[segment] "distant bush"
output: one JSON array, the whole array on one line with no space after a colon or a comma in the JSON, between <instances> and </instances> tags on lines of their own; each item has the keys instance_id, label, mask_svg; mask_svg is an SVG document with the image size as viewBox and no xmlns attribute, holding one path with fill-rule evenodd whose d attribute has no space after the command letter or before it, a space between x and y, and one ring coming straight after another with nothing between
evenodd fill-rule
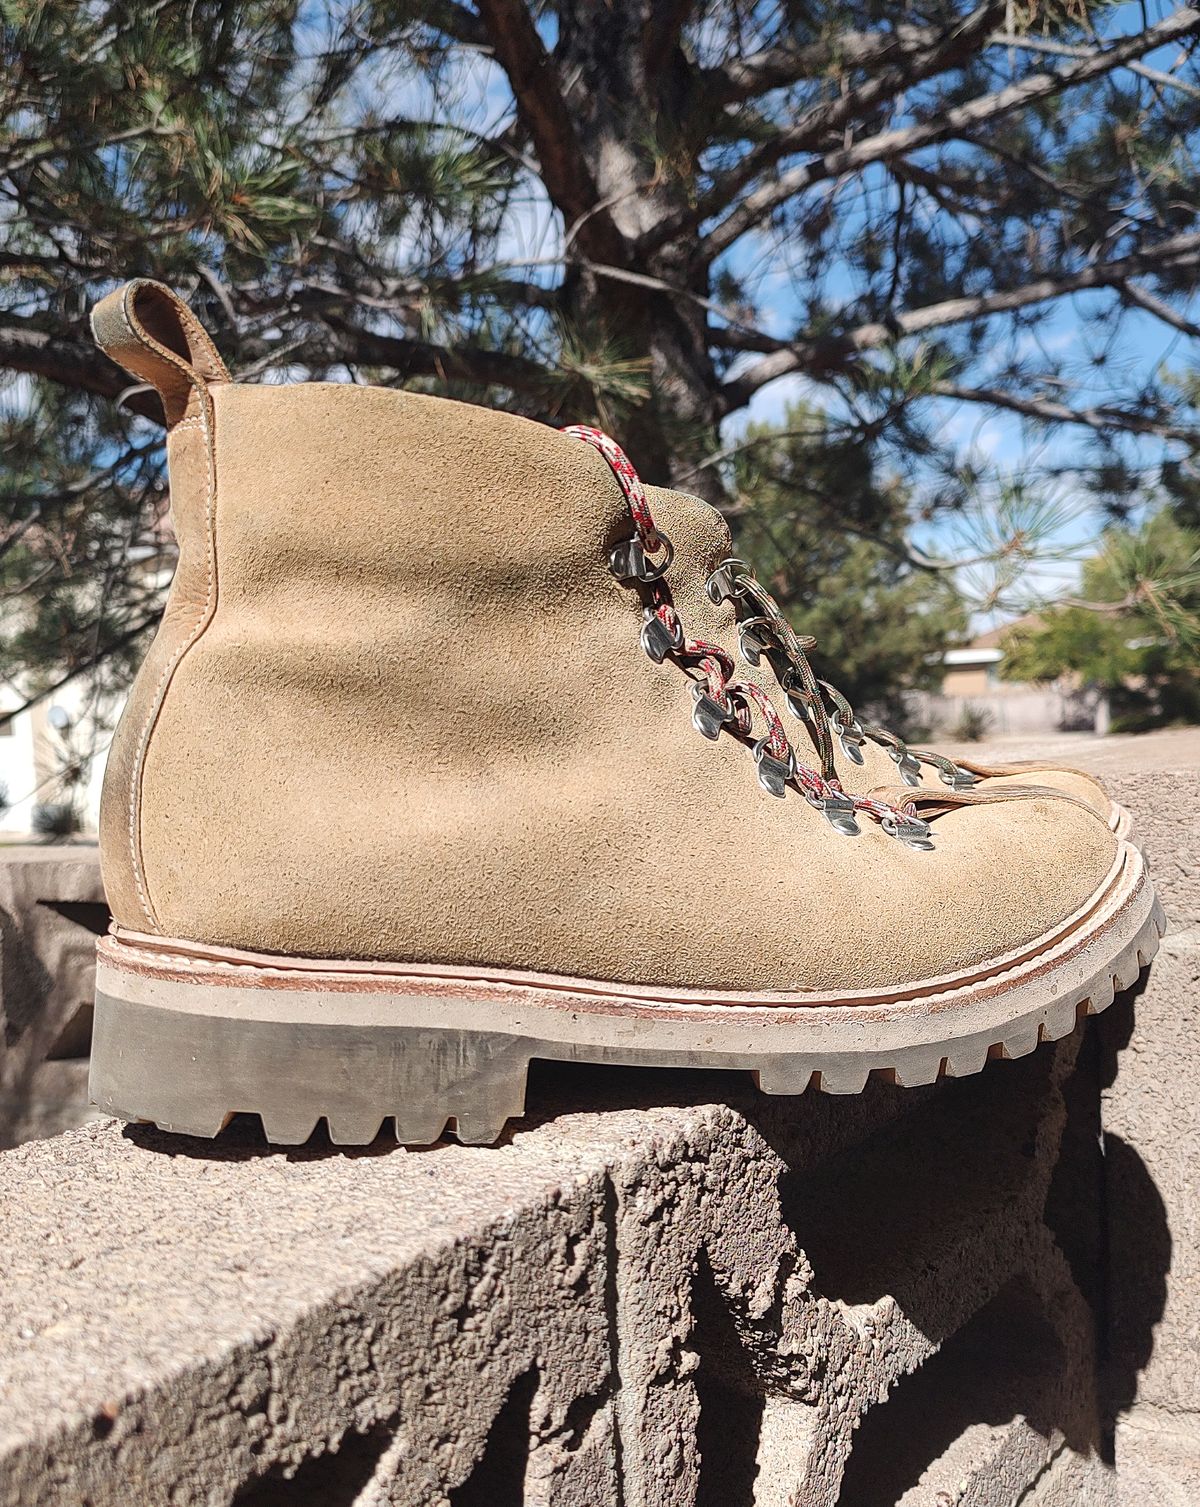
<instances>
[{"instance_id":1,"label":"distant bush","mask_svg":"<svg viewBox=\"0 0 1200 1507\"><path fill-rule=\"evenodd\" d=\"M33 806L31 818L31 828L34 834L47 841L51 841L69 836L78 830L79 818L74 806L68 803L47 803Z\"/></svg>"},{"instance_id":2,"label":"distant bush","mask_svg":"<svg viewBox=\"0 0 1200 1507\"><path fill-rule=\"evenodd\" d=\"M986 734L992 725L992 716L988 710L972 703L967 703L963 707L952 730L953 738L960 742L979 742Z\"/></svg>"}]
</instances>

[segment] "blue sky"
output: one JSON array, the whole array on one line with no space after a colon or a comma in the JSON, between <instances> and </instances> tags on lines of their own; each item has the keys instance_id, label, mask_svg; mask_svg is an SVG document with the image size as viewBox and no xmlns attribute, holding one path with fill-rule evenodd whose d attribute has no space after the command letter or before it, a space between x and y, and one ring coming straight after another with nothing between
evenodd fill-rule
<instances>
[{"instance_id":1,"label":"blue sky","mask_svg":"<svg viewBox=\"0 0 1200 1507\"><path fill-rule=\"evenodd\" d=\"M1025 587L1049 596L1075 584L1079 557L1096 541L1102 519L1070 468L1087 457L1089 431L1063 426L1050 436L1030 430L1017 416L946 401L931 403L932 422L958 454L982 462L1000 485L1006 475L1033 472L1050 462L1060 474L1046 485L1061 504L1061 515L1042 567L1025 575ZM1127 312L1102 372L1089 366L1102 341L1087 317L1106 296L1083 293L1050 307L1038 331L1018 336L1032 356L1069 364L1076 404L1113 399L1113 374L1128 392L1165 363L1180 371L1195 363L1194 344L1140 311ZM803 298L813 287L810 279L793 280L788 268L789 248L765 237L746 238L729 253L728 263L759 304L758 325L786 338L803 318ZM562 267L553 260L561 248L563 228L536 180L529 180L527 196L515 204L498 255L546 282L558 281ZM512 101L506 82L497 67L476 54L456 66L451 118L466 128L491 136L511 117ZM751 420L780 420L790 403L801 399L836 412L836 397L799 377L786 377L761 390L747 409L728 420L724 439L730 443ZM986 520L945 520L918 531L915 542L931 553L955 558L972 549ZM1127 3L1096 13L1107 39L1143 28L1175 8L1162 0L1146 5ZM852 301L859 290L859 272L851 263L834 259L821 277L823 297L832 306ZM430 87L410 75L392 83L390 109L418 117L436 107ZM1129 441L1123 453L1136 466L1154 467L1163 457L1162 443ZM1176 60L1174 47L1146 56L1149 65L1168 70ZM994 320L998 355L1009 355L1006 320ZM987 380L987 353L972 374L972 380ZM923 101L917 88L906 103L917 110ZM552 16L542 22L547 42L552 43ZM1036 66L1062 67L1061 60L1046 58Z\"/></svg>"}]
</instances>

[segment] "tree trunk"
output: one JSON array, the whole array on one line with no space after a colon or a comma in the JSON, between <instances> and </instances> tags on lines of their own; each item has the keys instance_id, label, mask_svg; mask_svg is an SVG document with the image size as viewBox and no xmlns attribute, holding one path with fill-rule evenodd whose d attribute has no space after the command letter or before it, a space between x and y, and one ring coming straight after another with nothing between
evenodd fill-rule
<instances>
[{"instance_id":1,"label":"tree trunk","mask_svg":"<svg viewBox=\"0 0 1200 1507\"><path fill-rule=\"evenodd\" d=\"M632 249L640 238L686 207L694 162L686 137L690 84L687 66L671 38L651 74L648 70L646 41L652 13L664 8L657 0L608 0L604 26L597 25L595 6L587 0L561 6L560 70L576 135L600 197L628 252L624 270L708 296L709 268L693 238L676 238L645 263L637 263ZM707 311L697 299L634 285L584 267L569 281L568 316L584 330L593 330L647 363L650 389L646 399L622 417L622 441L647 480L668 486L717 448L719 382L710 354ZM719 505L728 500L718 474L710 468L687 479L688 489ZM675 122L676 139L665 138L662 122Z\"/></svg>"}]
</instances>

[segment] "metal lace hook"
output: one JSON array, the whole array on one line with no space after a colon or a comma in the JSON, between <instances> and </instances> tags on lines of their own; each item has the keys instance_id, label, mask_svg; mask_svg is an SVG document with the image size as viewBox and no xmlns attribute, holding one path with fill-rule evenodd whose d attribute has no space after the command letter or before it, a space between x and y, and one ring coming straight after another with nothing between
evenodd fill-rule
<instances>
[{"instance_id":1,"label":"metal lace hook","mask_svg":"<svg viewBox=\"0 0 1200 1507\"><path fill-rule=\"evenodd\" d=\"M838 792L832 792L823 796L811 795L805 791L805 799L815 808L823 813L834 829L846 836L860 836L860 828L855 815L855 805L852 798Z\"/></svg>"},{"instance_id":2,"label":"metal lace hook","mask_svg":"<svg viewBox=\"0 0 1200 1507\"><path fill-rule=\"evenodd\" d=\"M720 563L709 576L705 583L705 591L711 601L716 605L740 595L737 584L743 576L748 576L752 573L749 564L739 557L729 557Z\"/></svg>"},{"instance_id":3,"label":"metal lace hook","mask_svg":"<svg viewBox=\"0 0 1200 1507\"><path fill-rule=\"evenodd\" d=\"M639 536L635 536L614 546L609 553L609 568L615 576L622 580L635 580L646 583L657 581L663 577L672 564L674 555L673 546L668 536L659 529L658 535L663 551L661 560L651 561Z\"/></svg>"},{"instance_id":4,"label":"metal lace hook","mask_svg":"<svg viewBox=\"0 0 1200 1507\"><path fill-rule=\"evenodd\" d=\"M902 780L911 787L919 786L921 782L921 763L907 748L898 748L888 744L887 749L888 755L896 764Z\"/></svg>"},{"instance_id":5,"label":"metal lace hook","mask_svg":"<svg viewBox=\"0 0 1200 1507\"><path fill-rule=\"evenodd\" d=\"M692 716L692 723L702 735L711 740L717 739L723 727L733 720L733 714L730 707L713 697L709 692L704 682L696 681L692 686L693 707Z\"/></svg>"},{"instance_id":6,"label":"metal lace hook","mask_svg":"<svg viewBox=\"0 0 1200 1507\"><path fill-rule=\"evenodd\" d=\"M744 660L753 666L758 666L764 653L769 653L774 636L772 620L764 614L739 621L737 629L740 651Z\"/></svg>"},{"instance_id":7,"label":"metal lace hook","mask_svg":"<svg viewBox=\"0 0 1200 1507\"><path fill-rule=\"evenodd\" d=\"M835 712L830 719L831 726L837 737L843 753L849 761L858 766L863 766L865 759L861 750L866 740L866 736L858 722L847 723Z\"/></svg>"},{"instance_id":8,"label":"metal lace hook","mask_svg":"<svg viewBox=\"0 0 1200 1507\"><path fill-rule=\"evenodd\" d=\"M794 754L789 746L787 759L781 759L770 751L768 736L764 735L754 743L753 750L759 783L768 793L779 798L785 798L787 784L794 774L795 766Z\"/></svg>"},{"instance_id":9,"label":"metal lace hook","mask_svg":"<svg viewBox=\"0 0 1200 1507\"><path fill-rule=\"evenodd\" d=\"M685 639L682 624L676 616L674 633L665 625L653 607L645 607L644 620L640 636L642 646L647 655L656 663L663 663L668 654L680 651L684 647Z\"/></svg>"},{"instance_id":10,"label":"metal lace hook","mask_svg":"<svg viewBox=\"0 0 1200 1507\"><path fill-rule=\"evenodd\" d=\"M888 835L896 838L917 851L932 851L934 846L930 824L922 819L906 813L896 811L885 814L881 819L881 826Z\"/></svg>"}]
</instances>

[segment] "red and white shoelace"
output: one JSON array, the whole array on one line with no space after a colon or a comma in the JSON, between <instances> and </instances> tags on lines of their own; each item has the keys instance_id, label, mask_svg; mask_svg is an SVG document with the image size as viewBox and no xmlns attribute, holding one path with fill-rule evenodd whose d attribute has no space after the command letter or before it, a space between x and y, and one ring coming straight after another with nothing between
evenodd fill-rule
<instances>
[{"instance_id":1,"label":"red and white shoelace","mask_svg":"<svg viewBox=\"0 0 1200 1507\"><path fill-rule=\"evenodd\" d=\"M724 725L746 738L753 736L756 714L766 731L753 745L763 786L781 797L785 783L793 783L811 804L823 810L836 827L845 832L857 831L853 817L858 811L883 825L891 832L920 840L927 824L869 796L847 794L834 773L827 717L818 719L817 733L824 729L829 748L821 753L826 774L800 763L770 696L757 684L735 678L734 658L721 646L688 636L663 578L671 558L671 543L655 523L645 488L629 457L617 442L598 428L576 424L563 431L598 450L610 467L628 507L636 535L627 547L614 550L611 563L616 573L639 584L648 596L642 642L650 656L660 661L669 655L680 663L693 682L694 722L707 736L716 737Z\"/></svg>"}]
</instances>

